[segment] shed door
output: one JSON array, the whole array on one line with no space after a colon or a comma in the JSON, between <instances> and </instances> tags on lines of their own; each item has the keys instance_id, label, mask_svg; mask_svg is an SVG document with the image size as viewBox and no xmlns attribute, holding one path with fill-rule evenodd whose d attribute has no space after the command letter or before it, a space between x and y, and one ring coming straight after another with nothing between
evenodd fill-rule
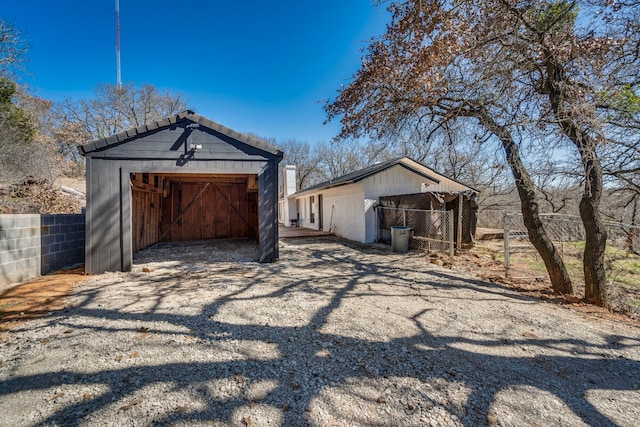
<instances>
[{"instance_id":1,"label":"shed door","mask_svg":"<svg viewBox=\"0 0 640 427\"><path fill-rule=\"evenodd\" d=\"M257 238L257 192L248 192L246 180L242 182L226 182L222 181L194 182L171 181L169 194L163 205L163 232L171 227L162 240L194 240L220 238Z\"/></svg>"}]
</instances>

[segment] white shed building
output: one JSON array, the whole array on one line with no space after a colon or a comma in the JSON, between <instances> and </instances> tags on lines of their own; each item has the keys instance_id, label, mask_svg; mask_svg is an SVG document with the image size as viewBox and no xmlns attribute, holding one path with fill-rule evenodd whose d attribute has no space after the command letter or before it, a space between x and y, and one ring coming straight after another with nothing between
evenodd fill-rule
<instances>
[{"instance_id":1,"label":"white shed building","mask_svg":"<svg viewBox=\"0 0 640 427\"><path fill-rule=\"evenodd\" d=\"M295 169L288 165L285 169L285 199L280 202L280 220L285 226L298 225L302 227L330 232L347 239L364 243L374 242L376 238L376 216L374 208L379 202L380 197L430 192L445 193L462 193L475 190L437 173L424 165L407 157L403 157L375 165L310 187L291 194L291 188L295 189L295 184L290 184L295 178Z\"/></svg>"}]
</instances>

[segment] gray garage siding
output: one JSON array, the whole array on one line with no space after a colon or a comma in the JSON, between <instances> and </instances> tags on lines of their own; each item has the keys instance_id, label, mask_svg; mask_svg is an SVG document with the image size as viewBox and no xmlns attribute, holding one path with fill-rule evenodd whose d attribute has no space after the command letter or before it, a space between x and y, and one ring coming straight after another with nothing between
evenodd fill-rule
<instances>
[{"instance_id":1,"label":"gray garage siding","mask_svg":"<svg viewBox=\"0 0 640 427\"><path fill-rule=\"evenodd\" d=\"M277 201L277 166L282 157L282 153L195 114L187 112L152 126L130 131L83 146L82 150L87 158L87 219L86 270L91 273L101 273L105 271L127 271L131 269L133 256L131 235L132 225L130 173L227 174L258 174L258 209L260 262L271 262L278 258ZM197 152L189 154L188 148L192 143L203 146ZM200 124L198 130L189 127L196 123Z\"/></svg>"}]
</instances>

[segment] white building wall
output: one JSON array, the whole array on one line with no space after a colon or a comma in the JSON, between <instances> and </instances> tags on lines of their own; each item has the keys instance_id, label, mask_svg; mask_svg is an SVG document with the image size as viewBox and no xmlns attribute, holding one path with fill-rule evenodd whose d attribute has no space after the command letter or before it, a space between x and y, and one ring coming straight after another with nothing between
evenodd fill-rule
<instances>
[{"instance_id":1,"label":"white building wall","mask_svg":"<svg viewBox=\"0 0 640 427\"><path fill-rule=\"evenodd\" d=\"M369 177L357 183L349 184L305 194L294 199L299 203L300 225L306 228L319 230L318 195L323 195L323 231L329 231L341 237L364 243L373 243L376 238L376 216L374 208L378 203L379 197L418 193L428 191L457 192L469 189L424 167L424 172L440 180L438 184L399 165L397 165ZM315 222L310 224L310 196L314 196L314 202ZM290 209L295 212L295 205Z\"/></svg>"},{"instance_id":2,"label":"white building wall","mask_svg":"<svg viewBox=\"0 0 640 427\"><path fill-rule=\"evenodd\" d=\"M440 181L439 183L434 183L430 181L427 181L425 187L421 192L432 192L453 193L457 193L471 190L470 188L464 185L453 180L438 174L432 171L432 175Z\"/></svg>"},{"instance_id":3,"label":"white building wall","mask_svg":"<svg viewBox=\"0 0 640 427\"><path fill-rule=\"evenodd\" d=\"M412 172L401 166L397 165L363 180L364 196L364 218L365 230L364 243L371 243L375 241L376 237L376 214L374 208L378 203L380 196L390 196L404 194L409 194L422 192L426 184L433 183L423 177Z\"/></svg>"},{"instance_id":4,"label":"white building wall","mask_svg":"<svg viewBox=\"0 0 640 427\"><path fill-rule=\"evenodd\" d=\"M389 196L401 194L420 193L424 184L433 184L430 180L414 173L399 165L392 167L367 178L363 180L365 191L365 197L378 199L381 196Z\"/></svg>"},{"instance_id":5,"label":"white building wall","mask_svg":"<svg viewBox=\"0 0 640 427\"><path fill-rule=\"evenodd\" d=\"M317 198L316 192L299 197L296 197L295 200L299 208L299 222L300 226L307 228L314 229L318 230L317 200L315 201L314 205L313 212L315 212L315 220L312 224L311 219L311 212L310 203L311 196L315 196L316 200Z\"/></svg>"},{"instance_id":6,"label":"white building wall","mask_svg":"<svg viewBox=\"0 0 640 427\"><path fill-rule=\"evenodd\" d=\"M287 227L291 225L291 219L295 219L299 216L295 206L295 202L293 198L288 197L296 192L297 178L297 171L295 165L286 165L283 172L284 198L279 205L279 209L280 221Z\"/></svg>"},{"instance_id":7,"label":"white building wall","mask_svg":"<svg viewBox=\"0 0 640 427\"><path fill-rule=\"evenodd\" d=\"M365 224L364 186L361 182L328 189L323 192L324 216L324 230L333 232L336 235L351 240L364 243L366 237Z\"/></svg>"},{"instance_id":8,"label":"white building wall","mask_svg":"<svg viewBox=\"0 0 640 427\"><path fill-rule=\"evenodd\" d=\"M364 187L362 183L355 183L310 193L296 198L299 202L301 207L301 226L312 229L319 230L320 222L318 200L320 194L323 198L323 231L332 232L336 235L350 240L365 242L365 224ZM310 223L310 196L314 196L314 201L315 223Z\"/></svg>"}]
</instances>

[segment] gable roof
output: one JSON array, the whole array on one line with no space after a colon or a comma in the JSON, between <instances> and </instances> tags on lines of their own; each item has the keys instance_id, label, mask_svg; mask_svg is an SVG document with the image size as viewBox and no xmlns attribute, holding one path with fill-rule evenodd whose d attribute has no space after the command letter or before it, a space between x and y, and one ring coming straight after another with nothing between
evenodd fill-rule
<instances>
[{"instance_id":1,"label":"gable roof","mask_svg":"<svg viewBox=\"0 0 640 427\"><path fill-rule=\"evenodd\" d=\"M112 145L119 144L153 131L168 127L180 122L187 120L220 133L236 140L242 143L274 155L281 157L283 153L278 149L267 142L238 132L202 116L189 110L186 110L176 115L168 117L160 120L148 123L139 127L120 132L111 136L93 141L78 147L78 150L83 156L89 153L105 149Z\"/></svg>"},{"instance_id":2,"label":"gable roof","mask_svg":"<svg viewBox=\"0 0 640 427\"><path fill-rule=\"evenodd\" d=\"M395 166L400 166L431 181L435 184L439 184L443 177L424 165L407 157L401 157L377 164L371 166L313 186L306 188L295 193L291 196L298 196L309 192L355 183Z\"/></svg>"}]
</instances>

